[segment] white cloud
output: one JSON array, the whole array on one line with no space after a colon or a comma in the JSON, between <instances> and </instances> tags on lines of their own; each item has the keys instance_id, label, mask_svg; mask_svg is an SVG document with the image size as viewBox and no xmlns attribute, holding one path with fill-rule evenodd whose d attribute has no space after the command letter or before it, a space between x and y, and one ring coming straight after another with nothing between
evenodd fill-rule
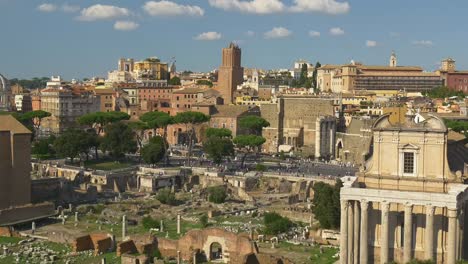
<instances>
[{"instance_id":1,"label":"white cloud","mask_svg":"<svg viewBox=\"0 0 468 264\"><path fill-rule=\"evenodd\" d=\"M342 28L338 27L333 27L335 28L331 28L329 31L330 34L336 36L342 35L346 33L345 32Z\"/></svg>"},{"instance_id":2,"label":"white cloud","mask_svg":"<svg viewBox=\"0 0 468 264\"><path fill-rule=\"evenodd\" d=\"M125 17L130 15L130 11L126 8L116 7L118 6L106 5L96 4L82 10L81 15L77 18L80 20L84 21L107 20L116 19L121 17Z\"/></svg>"},{"instance_id":3,"label":"white cloud","mask_svg":"<svg viewBox=\"0 0 468 264\"><path fill-rule=\"evenodd\" d=\"M377 41L371 40L367 40L366 43L366 47L376 47L378 45Z\"/></svg>"},{"instance_id":4,"label":"white cloud","mask_svg":"<svg viewBox=\"0 0 468 264\"><path fill-rule=\"evenodd\" d=\"M350 9L350 6L348 2L339 2L335 0L294 0L294 5L289 9L293 12L317 12L335 15L348 13Z\"/></svg>"},{"instance_id":5,"label":"white cloud","mask_svg":"<svg viewBox=\"0 0 468 264\"><path fill-rule=\"evenodd\" d=\"M413 45L423 46L430 47L428 46L432 46L435 44L430 40L417 40L412 42Z\"/></svg>"},{"instance_id":6,"label":"white cloud","mask_svg":"<svg viewBox=\"0 0 468 264\"><path fill-rule=\"evenodd\" d=\"M63 4L65 5L61 5L63 6L61 7L64 12L66 12L71 13L76 12L80 10L80 6L75 5Z\"/></svg>"},{"instance_id":7,"label":"white cloud","mask_svg":"<svg viewBox=\"0 0 468 264\"><path fill-rule=\"evenodd\" d=\"M36 8L40 11L43 12L53 12L57 10L57 6L53 4L48 3L44 3L40 5Z\"/></svg>"},{"instance_id":8,"label":"white cloud","mask_svg":"<svg viewBox=\"0 0 468 264\"><path fill-rule=\"evenodd\" d=\"M202 33L195 37L193 38L196 40L201 40L208 41L217 40L221 39L222 35L220 33L211 31L212 32L206 32Z\"/></svg>"},{"instance_id":9,"label":"white cloud","mask_svg":"<svg viewBox=\"0 0 468 264\"><path fill-rule=\"evenodd\" d=\"M269 14L283 12L317 12L335 15L347 13L350 11L350 6L348 2L342 2L335 0L294 0L292 6L286 6L282 0L209 0L209 4L214 7L229 11L238 11L246 13L261 14Z\"/></svg>"},{"instance_id":10,"label":"white cloud","mask_svg":"<svg viewBox=\"0 0 468 264\"><path fill-rule=\"evenodd\" d=\"M139 24L132 21L116 21L114 25L114 29L116 30L125 31L129 31L137 29L139 26Z\"/></svg>"},{"instance_id":11,"label":"white cloud","mask_svg":"<svg viewBox=\"0 0 468 264\"><path fill-rule=\"evenodd\" d=\"M317 38L315 37L320 37L321 33L320 32L311 30L312 31L308 31L310 32L308 33L310 37L314 37Z\"/></svg>"},{"instance_id":12,"label":"white cloud","mask_svg":"<svg viewBox=\"0 0 468 264\"><path fill-rule=\"evenodd\" d=\"M291 35L293 33L287 29L283 27L274 27L273 29L269 31L264 33L264 37L267 39L274 39L285 38Z\"/></svg>"},{"instance_id":13,"label":"white cloud","mask_svg":"<svg viewBox=\"0 0 468 264\"><path fill-rule=\"evenodd\" d=\"M247 36L251 37L255 36L255 32L250 30L249 29L246 33Z\"/></svg>"},{"instance_id":14,"label":"white cloud","mask_svg":"<svg viewBox=\"0 0 468 264\"><path fill-rule=\"evenodd\" d=\"M268 14L281 12L286 9L283 3L279 0L253 0L249 1L233 0L209 0L209 4L214 7L222 9L228 11L238 11L246 13L261 14Z\"/></svg>"},{"instance_id":15,"label":"white cloud","mask_svg":"<svg viewBox=\"0 0 468 264\"><path fill-rule=\"evenodd\" d=\"M150 1L146 2L143 8L146 12L152 16L175 16L179 15L200 16L204 16L204 10L198 6L182 5L169 1L164 0L159 2L155 1Z\"/></svg>"}]
</instances>

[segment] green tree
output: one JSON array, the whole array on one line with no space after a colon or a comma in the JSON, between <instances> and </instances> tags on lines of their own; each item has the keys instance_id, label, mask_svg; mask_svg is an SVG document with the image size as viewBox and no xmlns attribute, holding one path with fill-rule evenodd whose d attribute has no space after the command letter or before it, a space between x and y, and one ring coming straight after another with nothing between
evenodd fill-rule
<instances>
[{"instance_id":1,"label":"green tree","mask_svg":"<svg viewBox=\"0 0 468 264\"><path fill-rule=\"evenodd\" d=\"M241 167L243 167L245 162L245 160L248 154L258 152L259 149L261 145L262 145L266 142L265 138L261 136L251 135L240 135L235 138L234 138L233 142L239 150L245 154L242 157L241 163Z\"/></svg>"},{"instance_id":2,"label":"green tree","mask_svg":"<svg viewBox=\"0 0 468 264\"><path fill-rule=\"evenodd\" d=\"M44 118L51 116L51 113L41 110L35 110L37 111L33 111L25 113L19 116L19 120L28 123L33 126L36 137L39 134L41 125Z\"/></svg>"},{"instance_id":3,"label":"green tree","mask_svg":"<svg viewBox=\"0 0 468 264\"><path fill-rule=\"evenodd\" d=\"M314 69L311 82L312 82L312 86L316 91L316 93L318 89L317 82L317 74L318 68L322 67L321 66L320 62L317 62Z\"/></svg>"},{"instance_id":4,"label":"green tree","mask_svg":"<svg viewBox=\"0 0 468 264\"><path fill-rule=\"evenodd\" d=\"M243 117L239 120L239 124L240 128L246 130L248 134L259 135L261 135L262 131L263 128L266 127L270 126L270 123L263 118L258 116L250 115L248 116Z\"/></svg>"},{"instance_id":5,"label":"green tree","mask_svg":"<svg viewBox=\"0 0 468 264\"><path fill-rule=\"evenodd\" d=\"M113 158L121 158L124 154L129 153L134 153L137 148L137 144L134 138L134 134L131 128L127 125L119 122L117 123L108 124L104 129L105 133L100 146L103 151L108 151Z\"/></svg>"},{"instance_id":6,"label":"green tree","mask_svg":"<svg viewBox=\"0 0 468 264\"><path fill-rule=\"evenodd\" d=\"M175 205L177 202L176 197L175 199L175 194L171 192L172 191L168 188L163 188L165 189L160 189L157 194L156 197L161 203L169 205Z\"/></svg>"},{"instance_id":7,"label":"green tree","mask_svg":"<svg viewBox=\"0 0 468 264\"><path fill-rule=\"evenodd\" d=\"M231 139L227 138L223 138L212 136L213 137L208 137L203 144L204 151L208 154L209 158L213 160L214 163L220 165L223 160L224 157L233 156L234 154L234 146Z\"/></svg>"},{"instance_id":8,"label":"green tree","mask_svg":"<svg viewBox=\"0 0 468 264\"><path fill-rule=\"evenodd\" d=\"M155 164L162 160L164 158L165 152L164 145L162 137L158 136L154 136L156 137L151 138L150 142L143 147L141 151L141 156L146 163L149 164Z\"/></svg>"},{"instance_id":9,"label":"green tree","mask_svg":"<svg viewBox=\"0 0 468 264\"><path fill-rule=\"evenodd\" d=\"M78 118L77 122L81 125L86 125L92 127L96 129L98 135L101 135L106 125L124 120L128 120L131 118L130 117L127 113L115 111L111 111L113 112L99 112L89 113L82 116Z\"/></svg>"},{"instance_id":10,"label":"green tree","mask_svg":"<svg viewBox=\"0 0 468 264\"><path fill-rule=\"evenodd\" d=\"M171 85L181 85L181 81L179 77L175 76L176 77L172 77L169 81L168 84Z\"/></svg>"},{"instance_id":11,"label":"green tree","mask_svg":"<svg viewBox=\"0 0 468 264\"><path fill-rule=\"evenodd\" d=\"M141 151L143 147L142 143L144 136L144 132L149 128L147 124L143 122L139 121L133 121L126 124L128 124L128 125L132 130L135 135L135 137L138 147L139 150Z\"/></svg>"},{"instance_id":12,"label":"green tree","mask_svg":"<svg viewBox=\"0 0 468 264\"><path fill-rule=\"evenodd\" d=\"M265 165L261 164L256 164L255 170L259 172L263 172L266 171L267 167Z\"/></svg>"},{"instance_id":13,"label":"green tree","mask_svg":"<svg viewBox=\"0 0 468 264\"><path fill-rule=\"evenodd\" d=\"M205 134L206 138L212 137L227 138L231 138L232 136L232 131L228 129L224 128L208 128L205 130Z\"/></svg>"},{"instance_id":14,"label":"green tree","mask_svg":"<svg viewBox=\"0 0 468 264\"><path fill-rule=\"evenodd\" d=\"M53 145L55 150L58 155L62 157L66 157L70 158L72 163L76 157L78 157L80 153L86 152L86 148L90 149L86 144L86 132L79 130L73 129L69 129L64 131L60 136L56 138Z\"/></svg>"},{"instance_id":15,"label":"green tree","mask_svg":"<svg viewBox=\"0 0 468 264\"><path fill-rule=\"evenodd\" d=\"M39 139L34 142L32 146L31 153L35 155L42 156L52 156L54 153L53 144L56 138L56 137L52 135L49 138Z\"/></svg>"},{"instance_id":16,"label":"green tree","mask_svg":"<svg viewBox=\"0 0 468 264\"><path fill-rule=\"evenodd\" d=\"M450 88L443 86L442 86L427 91L423 93L426 96L432 98L446 98L456 96L460 98L462 98L466 96L466 95L464 92L460 91L455 91L450 89Z\"/></svg>"},{"instance_id":17,"label":"green tree","mask_svg":"<svg viewBox=\"0 0 468 264\"><path fill-rule=\"evenodd\" d=\"M343 183L338 179L334 187L328 184L321 182L316 183L313 187L314 193L314 197L312 203L312 210L316 218L319 222L321 227L327 229L331 228L335 229L340 226L340 201L339 199L340 189Z\"/></svg>"},{"instance_id":18,"label":"green tree","mask_svg":"<svg viewBox=\"0 0 468 264\"><path fill-rule=\"evenodd\" d=\"M174 122L180 124L184 124L186 128L185 130L188 136L188 166L192 165L191 164L191 157L194 137L195 135L195 125L201 124L209 121L210 118L211 117L199 112L189 111L186 112L178 112L174 118Z\"/></svg>"},{"instance_id":19,"label":"green tree","mask_svg":"<svg viewBox=\"0 0 468 264\"><path fill-rule=\"evenodd\" d=\"M199 85L205 85L211 87L209 88L213 87L213 83L211 81L207 80L197 80L196 84Z\"/></svg>"},{"instance_id":20,"label":"green tree","mask_svg":"<svg viewBox=\"0 0 468 264\"><path fill-rule=\"evenodd\" d=\"M163 131L163 137L162 135L163 141L165 154L165 158L166 164L167 165L169 161L169 157L167 152L169 147L169 145L167 139L167 128L169 125L174 123L174 118L172 117L168 114L164 112L163 112L153 111L155 112L150 112L146 113L141 116L140 115L140 120L145 123L148 128L153 129L162 129Z\"/></svg>"},{"instance_id":21,"label":"green tree","mask_svg":"<svg viewBox=\"0 0 468 264\"><path fill-rule=\"evenodd\" d=\"M205 132L205 139L203 143L204 151L208 154L209 158L213 160L213 162L219 165L222 161L224 157L229 156L234 156L234 146L231 139L233 133L229 129L221 128L208 128Z\"/></svg>"},{"instance_id":22,"label":"green tree","mask_svg":"<svg viewBox=\"0 0 468 264\"><path fill-rule=\"evenodd\" d=\"M444 121L446 126L456 132L465 134L465 137L468 137L468 121L457 120L453 120L445 119Z\"/></svg>"},{"instance_id":23,"label":"green tree","mask_svg":"<svg viewBox=\"0 0 468 264\"><path fill-rule=\"evenodd\" d=\"M308 67L307 63L303 63L301 68L301 72L299 80L299 84L300 86L304 86L306 82L308 73Z\"/></svg>"},{"instance_id":24,"label":"green tree","mask_svg":"<svg viewBox=\"0 0 468 264\"><path fill-rule=\"evenodd\" d=\"M225 188L222 186L214 186L208 188L208 198L209 202L215 203L218 204L224 203L227 197L227 194Z\"/></svg>"},{"instance_id":25,"label":"green tree","mask_svg":"<svg viewBox=\"0 0 468 264\"><path fill-rule=\"evenodd\" d=\"M272 212L274 213L265 213L264 216L264 224L265 226L264 233L268 235L277 235L281 233L287 232L290 228L294 226L294 224L292 221L285 217L283 217L277 213Z\"/></svg>"}]
</instances>

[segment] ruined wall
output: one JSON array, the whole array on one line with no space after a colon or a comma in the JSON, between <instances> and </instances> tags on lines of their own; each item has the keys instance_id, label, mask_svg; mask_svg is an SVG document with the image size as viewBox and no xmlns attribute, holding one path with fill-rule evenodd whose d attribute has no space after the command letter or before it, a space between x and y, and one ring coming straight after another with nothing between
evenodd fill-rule
<instances>
[{"instance_id":1,"label":"ruined wall","mask_svg":"<svg viewBox=\"0 0 468 264\"><path fill-rule=\"evenodd\" d=\"M116 255L119 256L120 256L123 254L133 254L138 252L134 242L133 240L127 240L129 241L125 241L118 243L116 251Z\"/></svg>"},{"instance_id":2,"label":"ruined wall","mask_svg":"<svg viewBox=\"0 0 468 264\"><path fill-rule=\"evenodd\" d=\"M173 241L166 239L162 239L158 238L158 248L162 255L166 257L173 257L177 256L177 251L181 251L181 256L183 260L188 260L192 259L194 251L198 249L206 254L210 252L210 246L215 242L221 245L226 260L232 263L241 263L245 255L252 253L256 253L256 251L251 240L247 236L239 235L217 228L209 228L201 230L191 230L177 241Z\"/></svg>"},{"instance_id":3,"label":"ruined wall","mask_svg":"<svg viewBox=\"0 0 468 264\"><path fill-rule=\"evenodd\" d=\"M72 251L74 252L78 252L83 251L95 249L92 241L90 235L87 235L76 238L72 243Z\"/></svg>"},{"instance_id":4,"label":"ruined wall","mask_svg":"<svg viewBox=\"0 0 468 264\"><path fill-rule=\"evenodd\" d=\"M47 201L55 202L57 204L64 204L73 203L77 201L83 202L84 201L95 201L97 198L97 189L93 186L83 185L83 189L76 188L74 183L62 178L41 178L43 179L32 180L31 185L31 198L33 203L37 203Z\"/></svg>"},{"instance_id":5,"label":"ruined wall","mask_svg":"<svg viewBox=\"0 0 468 264\"><path fill-rule=\"evenodd\" d=\"M245 257L242 263L247 264L293 264L295 263L288 259L283 257L266 254L261 253L257 253L255 254L253 253L246 256Z\"/></svg>"},{"instance_id":6,"label":"ruined wall","mask_svg":"<svg viewBox=\"0 0 468 264\"><path fill-rule=\"evenodd\" d=\"M346 162L354 163L358 165L363 164L365 160L365 155L367 155L369 151L371 143L371 136L364 136L353 134L337 133L336 136L337 137L335 149L336 157L340 159L343 162L348 163Z\"/></svg>"}]
</instances>

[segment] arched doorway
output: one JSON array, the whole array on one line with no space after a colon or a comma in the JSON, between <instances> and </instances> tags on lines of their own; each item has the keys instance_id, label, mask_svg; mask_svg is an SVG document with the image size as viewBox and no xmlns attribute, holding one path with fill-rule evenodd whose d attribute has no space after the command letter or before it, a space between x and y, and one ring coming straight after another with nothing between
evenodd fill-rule
<instances>
[{"instance_id":1,"label":"arched doorway","mask_svg":"<svg viewBox=\"0 0 468 264\"><path fill-rule=\"evenodd\" d=\"M222 260L223 258L223 250L221 244L215 242L210 245L210 260L213 261Z\"/></svg>"},{"instance_id":2,"label":"arched doorway","mask_svg":"<svg viewBox=\"0 0 468 264\"><path fill-rule=\"evenodd\" d=\"M341 160L343 159L342 154L343 156L343 144L341 139L339 140L338 140L336 152L336 157L337 159Z\"/></svg>"}]
</instances>

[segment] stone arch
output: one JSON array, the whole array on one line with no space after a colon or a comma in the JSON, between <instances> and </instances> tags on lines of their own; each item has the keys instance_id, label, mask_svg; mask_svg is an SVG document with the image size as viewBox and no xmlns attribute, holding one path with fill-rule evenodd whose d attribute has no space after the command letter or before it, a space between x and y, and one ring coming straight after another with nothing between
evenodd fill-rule
<instances>
[{"instance_id":1,"label":"stone arch","mask_svg":"<svg viewBox=\"0 0 468 264\"><path fill-rule=\"evenodd\" d=\"M221 245L217 242L212 242L210 246L209 258L211 261L216 260L222 260L223 258L223 249Z\"/></svg>"},{"instance_id":2,"label":"stone arch","mask_svg":"<svg viewBox=\"0 0 468 264\"><path fill-rule=\"evenodd\" d=\"M203 249L207 257L208 261L215 260L221 261L227 263L229 259L226 255L226 252L229 252L225 239L221 237L208 236L208 237L203 246ZM221 247L222 257L217 259L213 257L211 250L212 250L212 246L217 244Z\"/></svg>"}]
</instances>

